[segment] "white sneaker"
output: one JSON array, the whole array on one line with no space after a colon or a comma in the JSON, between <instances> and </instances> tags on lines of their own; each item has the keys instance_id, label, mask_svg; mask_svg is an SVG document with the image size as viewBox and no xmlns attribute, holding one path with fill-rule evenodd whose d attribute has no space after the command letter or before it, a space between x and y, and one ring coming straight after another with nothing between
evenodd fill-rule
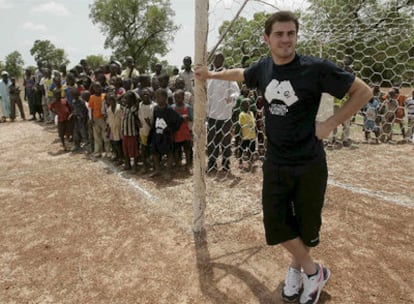
<instances>
[{"instance_id":1,"label":"white sneaker","mask_svg":"<svg viewBox=\"0 0 414 304\"><path fill-rule=\"evenodd\" d=\"M285 284L282 291L282 297L284 301L289 303L297 301L299 297L301 289L302 289L302 280L301 271L291 267L289 267L287 273L285 280Z\"/></svg>"},{"instance_id":2,"label":"white sneaker","mask_svg":"<svg viewBox=\"0 0 414 304\"><path fill-rule=\"evenodd\" d=\"M326 268L319 264L317 264L318 273L309 278L305 273L302 274L303 282L303 291L300 297L300 304L315 304L319 301L320 294L324 286L327 282L330 277L330 271Z\"/></svg>"}]
</instances>

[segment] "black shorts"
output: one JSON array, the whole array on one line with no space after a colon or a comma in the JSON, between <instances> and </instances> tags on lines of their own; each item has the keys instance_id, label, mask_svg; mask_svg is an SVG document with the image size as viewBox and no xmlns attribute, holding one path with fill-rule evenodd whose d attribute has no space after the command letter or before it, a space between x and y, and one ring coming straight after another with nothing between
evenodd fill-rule
<instances>
[{"instance_id":1,"label":"black shorts","mask_svg":"<svg viewBox=\"0 0 414 304\"><path fill-rule=\"evenodd\" d=\"M321 216L328 175L326 159L324 158L306 165L291 166L279 165L268 159L266 159L263 165L263 189L262 193L263 217L267 245L275 245L295 238L300 237L306 246L313 247L319 244L319 233L322 221Z\"/></svg>"}]
</instances>

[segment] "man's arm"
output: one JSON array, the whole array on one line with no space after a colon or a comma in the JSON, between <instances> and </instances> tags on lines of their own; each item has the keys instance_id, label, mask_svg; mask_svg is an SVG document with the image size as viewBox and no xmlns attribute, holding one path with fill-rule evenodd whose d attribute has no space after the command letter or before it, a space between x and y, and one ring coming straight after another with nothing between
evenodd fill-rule
<instances>
[{"instance_id":1,"label":"man's arm","mask_svg":"<svg viewBox=\"0 0 414 304\"><path fill-rule=\"evenodd\" d=\"M354 114L356 113L373 97L372 92L369 86L359 78L355 78L355 80L352 85L348 92L349 98L345 103L334 115L330 117L325 121L316 123L316 136L321 140L328 137L331 132L339 125L348 119Z\"/></svg>"},{"instance_id":2,"label":"man's arm","mask_svg":"<svg viewBox=\"0 0 414 304\"><path fill-rule=\"evenodd\" d=\"M217 72L213 71L209 71L207 67L205 66L198 66L195 70L195 77L199 80L216 79L220 80L235 81L240 82L244 81L244 69L240 68L225 70Z\"/></svg>"}]
</instances>

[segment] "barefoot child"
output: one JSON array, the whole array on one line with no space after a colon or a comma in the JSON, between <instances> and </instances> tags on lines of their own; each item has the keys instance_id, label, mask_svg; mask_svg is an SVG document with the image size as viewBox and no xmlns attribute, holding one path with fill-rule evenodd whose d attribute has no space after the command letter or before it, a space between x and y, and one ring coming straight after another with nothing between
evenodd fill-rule
<instances>
[{"instance_id":1,"label":"barefoot child","mask_svg":"<svg viewBox=\"0 0 414 304\"><path fill-rule=\"evenodd\" d=\"M143 160L144 167L142 173L146 173L150 170L151 156L150 147L148 141L149 136L153 122L153 116L154 108L156 105L153 101L149 88L145 88L141 90L140 95L142 99L139 107L138 114L141 126L139 130L141 149Z\"/></svg>"},{"instance_id":2,"label":"barefoot child","mask_svg":"<svg viewBox=\"0 0 414 304\"><path fill-rule=\"evenodd\" d=\"M174 134L179 128L183 120L183 118L176 112L168 106L168 92L160 87L155 93L157 105L154 109L154 122L152 130L152 148L154 167L155 169L151 176L155 176L160 175L162 171L161 166L161 161L164 155L167 159L167 170L164 172L167 179L171 179L171 169L173 161L173 140Z\"/></svg>"},{"instance_id":3,"label":"barefoot child","mask_svg":"<svg viewBox=\"0 0 414 304\"><path fill-rule=\"evenodd\" d=\"M123 152L125 160L125 169L130 171L131 167L131 158L135 159L134 160L134 169L137 170L137 163L139 154L138 139L138 132L140 125L138 117L137 100L136 94L129 90L123 97L125 105L122 109L122 125L121 127Z\"/></svg>"},{"instance_id":4,"label":"barefoot child","mask_svg":"<svg viewBox=\"0 0 414 304\"><path fill-rule=\"evenodd\" d=\"M72 98L72 112L71 116L73 120L73 132L74 142L75 146L73 147L72 152L76 152L80 150L81 146L81 142L87 143L87 130L86 130L88 115L88 109L86 104L80 97L80 93L76 87L72 87L70 94L71 94Z\"/></svg>"},{"instance_id":5,"label":"barefoot child","mask_svg":"<svg viewBox=\"0 0 414 304\"><path fill-rule=\"evenodd\" d=\"M189 127L189 123L193 120L190 106L184 103L185 93L183 90L179 89L175 91L174 96L175 104L171 107L183 118L183 122L179 129L174 135L174 153L175 163L178 169L182 164L181 156L184 151L185 157L185 170L188 171L191 165L191 132Z\"/></svg>"},{"instance_id":6,"label":"barefoot child","mask_svg":"<svg viewBox=\"0 0 414 304\"><path fill-rule=\"evenodd\" d=\"M106 95L107 105L107 111L106 109L107 117L107 121L109 128L109 137L112 149L114 155L113 156L112 161L116 162L120 162L124 159L122 149L122 137L121 133L122 117L122 112L121 107L119 103L117 103L117 97L114 92Z\"/></svg>"},{"instance_id":7,"label":"barefoot child","mask_svg":"<svg viewBox=\"0 0 414 304\"><path fill-rule=\"evenodd\" d=\"M70 126L71 126L69 118L71 111L67 100L61 97L61 89L56 89L53 91L54 101L50 106L50 110L56 114L58 118L58 134L62 144L64 151L68 151L65 144L65 134L68 133Z\"/></svg>"}]
</instances>

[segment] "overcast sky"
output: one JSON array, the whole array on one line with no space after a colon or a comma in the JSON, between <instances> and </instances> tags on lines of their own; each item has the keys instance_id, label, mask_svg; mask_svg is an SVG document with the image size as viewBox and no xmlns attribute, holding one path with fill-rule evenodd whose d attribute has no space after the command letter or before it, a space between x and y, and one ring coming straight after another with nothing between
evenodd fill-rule
<instances>
[{"instance_id":1,"label":"overcast sky","mask_svg":"<svg viewBox=\"0 0 414 304\"><path fill-rule=\"evenodd\" d=\"M49 40L58 48L64 48L70 62L69 66L73 66L88 55L100 55L109 56L112 50L105 50L103 46L105 38L100 32L97 26L93 25L89 18L89 6L94 0L0 0L0 21L2 26L0 52L0 60L4 62L5 56L16 50L21 53L26 66L35 65L34 58L29 54L35 40ZM172 8L175 12L175 23L180 26L180 30L175 36L174 42L170 44L171 52L164 58L172 65L180 66L185 55L194 56L194 0L171 0ZM214 12L210 19L210 27L212 34L212 41L217 40L217 35L214 31L223 20L231 20L243 1L239 0L210 0L210 11ZM250 14L254 11L263 10L275 11L274 7L252 0L243 14ZM292 8L293 2L303 5L304 0L263 0L279 8Z\"/></svg>"}]
</instances>

